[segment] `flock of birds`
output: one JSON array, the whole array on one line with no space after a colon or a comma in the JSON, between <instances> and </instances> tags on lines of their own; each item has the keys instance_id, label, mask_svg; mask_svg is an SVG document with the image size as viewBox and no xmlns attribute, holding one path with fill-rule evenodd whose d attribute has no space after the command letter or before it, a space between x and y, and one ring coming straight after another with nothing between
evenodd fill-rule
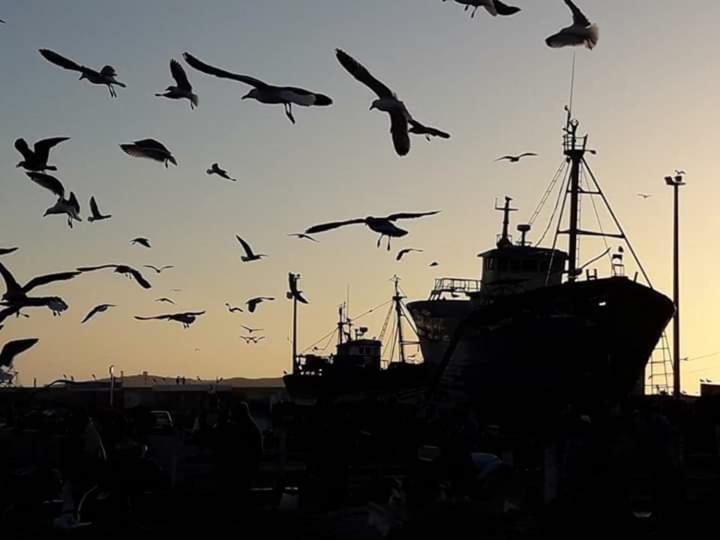
<instances>
[{"instance_id":1,"label":"flock of birds","mask_svg":"<svg viewBox=\"0 0 720 540\"><path fill-rule=\"evenodd\" d=\"M68 304L60 296L35 296L31 294L36 288L75 278L83 274L104 270L109 270L133 280L145 290L153 287L139 270L125 264L107 264L83 267L70 271L38 276L21 285L7 267L0 261L0 273L5 285L5 292L0 298L0 331L9 316L27 316L22 310L37 307L46 307L57 317L69 308ZM449 139L451 135L443 130L421 123L391 88L375 76L362 64L345 51L336 48L335 56L338 62L353 78L367 87L376 95L369 110L378 110L389 115L391 141L398 156L406 156L410 150L410 135L420 135L429 140L433 138ZM53 194L55 202L43 215L64 215L70 228L82 221L80 204L74 192L67 190L61 180L46 171L58 171L56 166L49 164L51 150L67 141L70 137L53 137L36 141L32 147L22 138L17 139L14 146L23 158L16 166L23 169L30 180ZM296 123L293 107L327 107L333 104L332 98L324 94L298 87L274 85L251 76L235 73L207 63L186 51L182 56L188 66L200 73L245 84L252 88L241 99L252 99L264 104L281 104L288 119L292 124ZM377 247L387 237L387 249L391 250L391 239L405 236L409 232L396 225L397 221L436 215L439 211L423 212L402 212L379 217L374 216L322 223L290 236L317 242L312 235L355 224L363 224L378 235ZM549 47L582 46L593 49L599 40L598 28L580 10L572 0L563 0L572 13L573 23L547 38L545 42ZM118 98L117 88L127 88L111 65L106 65L97 70L78 63L50 49L39 49L40 55L51 64L80 74L80 79L95 85L106 86L111 97ZM128 156L148 159L161 163L167 168L171 164L178 166L178 160L163 143L150 137L119 145ZM199 106L199 99L180 61L170 59L170 72L175 83L154 96L177 100L187 100L192 111ZM473 16L481 6L492 16L512 16L522 10L497 0L454 0ZM32 338L11 341L5 344L0 353L0 366L9 367L15 357L35 345L39 339ZM179 322L188 329L206 310L134 317L140 321L158 320ZM112 214L103 213L95 196L89 198L90 215L86 219L91 223L112 219ZM255 252L246 240L236 235L243 252L240 258L245 263L258 261L268 255ZM297 275L290 273L287 297L303 303L309 303L297 286ZM116 305L108 303L101 303L92 308L82 320L82 325ZM276 300L268 296L257 296L246 300L245 305L249 313L254 313L261 303ZM206 172L232 182L238 181L217 163L213 163ZM266 338L255 334L259 329L243 326L249 335L239 336L247 343L257 343ZM538 154L526 152L521 154L501 156L496 160L513 163ZM152 244L146 237L136 237L130 243L150 249ZM416 248L404 248L396 254L397 261L411 253L424 251ZM175 267L144 265L158 274ZM245 312L243 308L226 303L229 313ZM0 256L12 254L19 248L0 248ZM172 299L163 296L156 302L174 304ZM439 266L434 260L429 266Z\"/></svg>"}]
</instances>

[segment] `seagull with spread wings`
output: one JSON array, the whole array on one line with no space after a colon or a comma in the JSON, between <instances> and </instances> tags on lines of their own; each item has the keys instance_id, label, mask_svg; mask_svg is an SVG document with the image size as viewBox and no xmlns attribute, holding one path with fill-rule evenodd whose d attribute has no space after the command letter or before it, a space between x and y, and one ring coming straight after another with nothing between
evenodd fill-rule
<instances>
[{"instance_id":1,"label":"seagull with spread wings","mask_svg":"<svg viewBox=\"0 0 720 540\"><path fill-rule=\"evenodd\" d=\"M37 338L27 338L25 339L12 340L6 343L5 344L0 352L0 366L7 368L10 368L14 360L17 356L33 347L40 340Z\"/></svg>"},{"instance_id":2,"label":"seagull with spread wings","mask_svg":"<svg viewBox=\"0 0 720 540\"><path fill-rule=\"evenodd\" d=\"M151 265L143 265L143 267L148 268L153 270L157 273L159 274L168 269L171 269L175 267L172 265L166 265L159 267L158 267Z\"/></svg>"},{"instance_id":3,"label":"seagull with spread wings","mask_svg":"<svg viewBox=\"0 0 720 540\"><path fill-rule=\"evenodd\" d=\"M97 314L102 313L106 311L111 308L116 307L115 305L111 304L101 304L94 307L84 318L81 322L81 325L85 323Z\"/></svg>"},{"instance_id":4,"label":"seagull with spread wings","mask_svg":"<svg viewBox=\"0 0 720 540\"><path fill-rule=\"evenodd\" d=\"M246 254L240 257L243 262L249 262L259 260L264 257L268 256L264 254L255 254L252 250L251 246L244 240L238 235L236 235L236 238L243 248Z\"/></svg>"},{"instance_id":5,"label":"seagull with spread wings","mask_svg":"<svg viewBox=\"0 0 720 540\"><path fill-rule=\"evenodd\" d=\"M16 139L14 146L22 155L24 159L17 164L16 167L22 167L28 170L41 172L45 170L57 170L57 166L48 165L49 153L53 147L65 141L69 140L69 137L56 137L37 141L34 145L32 151L29 147L27 142L22 138Z\"/></svg>"},{"instance_id":6,"label":"seagull with spread wings","mask_svg":"<svg viewBox=\"0 0 720 540\"><path fill-rule=\"evenodd\" d=\"M254 297L247 300L246 304L250 313L254 313L256 309L259 304L265 301L272 301L276 299L273 297Z\"/></svg>"},{"instance_id":7,"label":"seagull with spread wings","mask_svg":"<svg viewBox=\"0 0 720 540\"><path fill-rule=\"evenodd\" d=\"M233 306L227 302L226 301L225 305L229 312L232 313L240 312L244 312L244 310L243 309L239 307Z\"/></svg>"},{"instance_id":8,"label":"seagull with spread wings","mask_svg":"<svg viewBox=\"0 0 720 540\"><path fill-rule=\"evenodd\" d=\"M149 239L144 237L136 237L129 242L134 245L138 244L146 248L151 248L151 245Z\"/></svg>"},{"instance_id":9,"label":"seagull with spread wings","mask_svg":"<svg viewBox=\"0 0 720 540\"><path fill-rule=\"evenodd\" d=\"M120 147L125 153L131 156L149 159L163 163L167 169L169 162L177 166L177 161L168 148L158 141L150 138L147 139L137 140L132 143L121 144Z\"/></svg>"},{"instance_id":10,"label":"seagull with spread wings","mask_svg":"<svg viewBox=\"0 0 720 540\"><path fill-rule=\"evenodd\" d=\"M637 196L643 198L643 199L647 199L651 197L652 196L651 194L643 193L638 193Z\"/></svg>"},{"instance_id":11,"label":"seagull with spread wings","mask_svg":"<svg viewBox=\"0 0 720 540\"><path fill-rule=\"evenodd\" d=\"M287 236L292 236L297 238L300 239L306 239L314 242L318 242L318 240L304 233L291 233Z\"/></svg>"},{"instance_id":12,"label":"seagull with spread wings","mask_svg":"<svg viewBox=\"0 0 720 540\"><path fill-rule=\"evenodd\" d=\"M599 30L598 26L590 21L571 0L565 0L565 3L571 11L573 16L573 24L560 30L559 32L547 38L546 43L549 47L556 48L568 46L576 46L583 45L589 49L593 49L597 45L599 38Z\"/></svg>"},{"instance_id":13,"label":"seagull with spread wings","mask_svg":"<svg viewBox=\"0 0 720 540\"><path fill-rule=\"evenodd\" d=\"M522 10L520 8L513 6L509 6L503 3L499 0L456 0L454 1L465 6L465 12L472 6L471 18L474 18L476 12L480 7L484 7L489 14L493 16L499 16L497 15L507 16L512 15Z\"/></svg>"},{"instance_id":14,"label":"seagull with spread wings","mask_svg":"<svg viewBox=\"0 0 720 540\"><path fill-rule=\"evenodd\" d=\"M213 163L210 168L205 171L209 175L217 175L224 179L229 180L234 182L238 180L230 176L228 172L220 167L218 163Z\"/></svg>"},{"instance_id":15,"label":"seagull with spread wings","mask_svg":"<svg viewBox=\"0 0 720 540\"><path fill-rule=\"evenodd\" d=\"M171 314L167 314L145 317L139 316L135 316L135 319L144 321L149 320L161 320L174 321L182 323L183 327L187 329L194 323L197 318L205 313L205 311L200 311L198 312L187 312Z\"/></svg>"},{"instance_id":16,"label":"seagull with spread wings","mask_svg":"<svg viewBox=\"0 0 720 540\"><path fill-rule=\"evenodd\" d=\"M9 316L17 314L23 307L48 307L54 315L58 315L68 309L68 305L59 297L29 297L28 293L37 287L46 285L53 282L69 280L79 275L79 271L64 272L38 276L21 286L6 267L0 262L0 274L5 282L6 290L0 299L0 305L6 309L0 310L0 323Z\"/></svg>"},{"instance_id":17,"label":"seagull with spread wings","mask_svg":"<svg viewBox=\"0 0 720 540\"><path fill-rule=\"evenodd\" d=\"M97 202L94 196L91 196L89 203L90 204L91 214L88 218L88 221L91 222L99 221L109 219L113 216L108 214L106 215L102 214L99 209Z\"/></svg>"},{"instance_id":18,"label":"seagull with spread wings","mask_svg":"<svg viewBox=\"0 0 720 540\"><path fill-rule=\"evenodd\" d=\"M193 109L198 106L198 95L192 92L192 87L181 64L174 59L170 60L170 68L171 74L177 84L174 86L168 86L163 93L156 93L155 96L160 97L165 97L171 99L188 99L191 109Z\"/></svg>"},{"instance_id":19,"label":"seagull with spread wings","mask_svg":"<svg viewBox=\"0 0 720 540\"><path fill-rule=\"evenodd\" d=\"M447 134L434 128L428 128L413 119L405 105L389 87L375 77L361 64L341 49L336 49L336 58L345 69L357 80L371 89L379 97L371 103L370 110L377 109L389 114L391 123L391 135L396 153L401 156L407 155L410 151L409 124L413 125L413 133L442 136Z\"/></svg>"},{"instance_id":20,"label":"seagull with spread wings","mask_svg":"<svg viewBox=\"0 0 720 540\"><path fill-rule=\"evenodd\" d=\"M108 264L90 267L81 267L77 268L77 272L89 272L104 269L112 269L116 273L121 274L134 279L143 288L148 289L152 287L150 283L145 279L139 271L127 265Z\"/></svg>"},{"instance_id":21,"label":"seagull with spread wings","mask_svg":"<svg viewBox=\"0 0 720 540\"><path fill-rule=\"evenodd\" d=\"M410 248L404 248L399 251L396 256L396 260L399 261L407 254L413 252L423 252L423 250L422 249Z\"/></svg>"},{"instance_id":22,"label":"seagull with spread wings","mask_svg":"<svg viewBox=\"0 0 720 540\"><path fill-rule=\"evenodd\" d=\"M82 221L79 214L80 210L79 202L72 191L69 197L65 200L65 188L59 179L47 174L33 171L26 173L29 178L38 185L50 191L58 197L56 203L45 211L44 216L56 214L65 214L67 218L68 227L73 228L73 220Z\"/></svg>"},{"instance_id":23,"label":"seagull with spread wings","mask_svg":"<svg viewBox=\"0 0 720 540\"><path fill-rule=\"evenodd\" d=\"M392 237L400 237L405 236L409 232L396 226L393 222L402 219L413 219L433 215L439 213L439 211L430 211L432 212L410 213L398 213L383 217L377 217L369 216L365 218L360 218L337 222L332 222L316 225L309 228L304 233L309 234L324 232L344 226L354 224L364 224L373 231L380 234L377 245L379 247L384 236L388 236L387 249L390 250L390 242Z\"/></svg>"},{"instance_id":24,"label":"seagull with spread wings","mask_svg":"<svg viewBox=\"0 0 720 540\"><path fill-rule=\"evenodd\" d=\"M171 304L175 304L175 302L171 299L166 297L162 297L155 300L157 302L163 302Z\"/></svg>"},{"instance_id":25,"label":"seagull with spread wings","mask_svg":"<svg viewBox=\"0 0 720 540\"><path fill-rule=\"evenodd\" d=\"M186 62L195 69L207 74L244 83L254 88L241 99L253 99L266 104L283 104L286 116L295 125L295 119L292 112L292 105L308 107L313 106L328 106L332 104L332 99L328 96L301 88L277 86L271 85L253 77L233 73L210 65L203 62L186 51L183 55Z\"/></svg>"},{"instance_id":26,"label":"seagull with spread wings","mask_svg":"<svg viewBox=\"0 0 720 540\"><path fill-rule=\"evenodd\" d=\"M242 325L240 326L245 329L248 333L252 334L255 332L261 331L264 329L260 328L253 328Z\"/></svg>"},{"instance_id":27,"label":"seagull with spread wings","mask_svg":"<svg viewBox=\"0 0 720 540\"><path fill-rule=\"evenodd\" d=\"M526 157L537 156L537 154L533 152L526 152L516 155L505 155L498 158L494 161L499 161L506 160L511 163L515 163L519 162L522 158Z\"/></svg>"},{"instance_id":28,"label":"seagull with spread wings","mask_svg":"<svg viewBox=\"0 0 720 540\"><path fill-rule=\"evenodd\" d=\"M94 84L107 85L111 97L117 97L114 86L126 87L125 84L116 80L117 73L113 67L109 65L105 65L99 72L93 69L80 65L73 61L49 49L39 49L40 54L48 61L60 67L81 73L80 80L85 79Z\"/></svg>"}]
</instances>

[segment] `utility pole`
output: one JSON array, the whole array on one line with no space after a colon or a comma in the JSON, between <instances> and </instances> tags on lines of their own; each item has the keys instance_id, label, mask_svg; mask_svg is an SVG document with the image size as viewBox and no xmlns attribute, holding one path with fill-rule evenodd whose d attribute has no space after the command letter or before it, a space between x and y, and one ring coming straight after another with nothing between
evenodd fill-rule
<instances>
[{"instance_id":1,"label":"utility pole","mask_svg":"<svg viewBox=\"0 0 720 540\"><path fill-rule=\"evenodd\" d=\"M681 395L680 358L680 298L679 275L679 188L685 184L683 174L676 171L675 177L669 176L665 177L666 184L672 187L674 192L674 197L673 218L674 222L673 229L673 299L675 307L675 311L673 321L673 394L674 398L679 399Z\"/></svg>"}]
</instances>

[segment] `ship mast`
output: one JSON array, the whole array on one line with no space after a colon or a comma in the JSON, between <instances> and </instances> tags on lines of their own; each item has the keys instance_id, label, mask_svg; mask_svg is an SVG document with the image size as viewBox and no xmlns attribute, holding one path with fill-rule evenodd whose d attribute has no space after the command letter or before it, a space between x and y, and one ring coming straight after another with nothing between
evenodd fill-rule
<instances>
[{"instance_id":1,"label":"ship mast","mask_svg":"<svg viewBox=\"0 0 720 540\"><path fill-rule=\"evenodd\" d=\"M399 283L400 279L396 274L393 278L395 293L393 297L397 320L397 330L400 362L404 364L406 360L404 348L404 341L402 325L402 301L405 297L400 294L399 287Z\"/></svg>"},{"instance_id":2,"label":"ship mast","mask_svg":"<svg viewBox=\"0 0 720 540\"><path fill-rule=\"evenodd\" d=\"M579 212L580 178L580 170L586 150L587 135L578 139L577 135L578 121L572 118L569 109L565 131L565 147L564 152L570 161L571 165L568 191L570 195L570 209L568 234L569 238L569 255L568 280L574 282L579 274L577 257L578 253Z\"/></svg>"}]
</instances>

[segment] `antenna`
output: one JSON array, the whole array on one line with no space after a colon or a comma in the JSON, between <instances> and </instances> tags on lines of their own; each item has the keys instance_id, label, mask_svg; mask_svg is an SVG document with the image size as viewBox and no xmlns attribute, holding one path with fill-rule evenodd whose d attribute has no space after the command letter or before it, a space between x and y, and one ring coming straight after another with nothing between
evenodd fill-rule
<instances>
[{"instance_id":1,"label":"antenna","mask_svg":"<svg viewBox=\"0 0 720 540\"><path fill-rule=\"evenodd\" d=\"M572 117L573 104L574 100L575 73L576 63L576 51L573 51L571 74L570 93L568 111L569 116Z\"/></svg>"}]
</instances>

